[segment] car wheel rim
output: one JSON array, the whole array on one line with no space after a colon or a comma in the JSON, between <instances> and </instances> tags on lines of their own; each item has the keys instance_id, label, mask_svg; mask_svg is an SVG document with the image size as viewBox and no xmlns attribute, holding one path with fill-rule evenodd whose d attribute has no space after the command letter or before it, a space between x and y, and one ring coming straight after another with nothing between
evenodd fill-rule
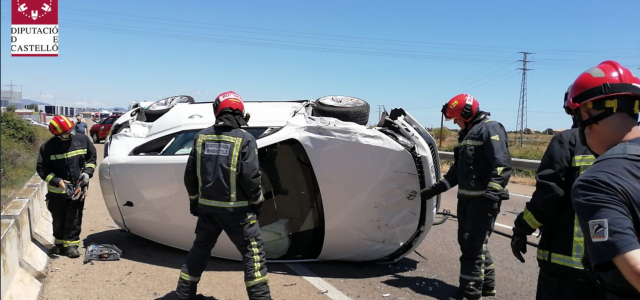
<instances>
[{"instance_id":1,"label":"car wheel rim","mask_svg":"<svg viewBox=\"0 0 640 300\"><path fill-rule=\"evenodd\" d=\"M364 105L365 102L362 100L357 98L345 96L326 96L328 97L323 97L316 100L321 103L328 106L341 107L356 107Z\"/></svg>"}]
</instances>

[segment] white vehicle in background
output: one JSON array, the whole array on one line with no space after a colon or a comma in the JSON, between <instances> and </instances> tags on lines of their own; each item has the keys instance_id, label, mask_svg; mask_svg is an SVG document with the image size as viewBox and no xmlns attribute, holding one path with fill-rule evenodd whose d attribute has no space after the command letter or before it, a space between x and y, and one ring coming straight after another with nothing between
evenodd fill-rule
<instances>
[{"instance_id":1,"label":"white vehicle in background","mask_svg":"<svg viewBox=\"0 0 640 300\"><path fill-rule=\"evenodd\" d=\"M419 191L440 179L439 159L435 141L419 123L402 109L394 109L375 126L366 126L369 119L369 104L361 99L342 96L327 96L314 101L305 100L268 102L246 101L245 108L251 117L245 130L256 136L262 175L262 187L267 199L259 219L269 261L296 261L331 260L394 262L411 252L424 240L432 225L441 198L421 199ZM193 244L196 219L189 213L188 196L183 181L185 167L196 133L214 123L212 102L197 103L190 96L176 96L163 99L145 109L137 108L126 113L113 124L112 133L106 142L105 149L109 153L100 164L99 175L104 200L113 219L120 227L132 233L159 243L186 250ZM215 257L241 260L240 254L224 232L212 252Z\"/></svg>"}]
</instances>

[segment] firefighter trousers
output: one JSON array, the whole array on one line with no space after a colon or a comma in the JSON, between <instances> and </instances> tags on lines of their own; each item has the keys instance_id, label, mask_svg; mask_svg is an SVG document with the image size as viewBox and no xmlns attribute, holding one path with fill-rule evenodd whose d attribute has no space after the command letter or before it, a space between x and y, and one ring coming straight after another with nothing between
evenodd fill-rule
<instances>
[{"instance_id":1,"label":"firefighter trousers","mask_svg":"<svg viewBox=\"0 0 640 300\"><path fill-rule=\"evenodd\" d=\"M46 199L47 201L47 209L51 212L52 218L53 235L54 235L56 245L61 245L65 248L70 247L77 247L79 246L84 206L84 201L77 200L75 201L68 197L51 197Z\"/></svg>"},{"instance_id":2,"label":"firefighter trousers","mask_svg":"<svg viewBox=\"0 0 640 300\"><path fill-rule=\"evenodd\" d=\"M493 216L484 211L483 201L492 201L487 199L477 197L467 199L459 198L457 206L458 218L458 241L461 251L460 264L459 293L468 299L481 299L483 291L489 292L494 290L495 286L495 269L493 260L490 252L487 246L488 240L494 229L495 218L497 214Z\"/></svg>"},{"instance_id":3,"label":"firefighter trousers","mask_svg":"<svg viewBox=\"0 0 640 300\"><path fill-rule=\"evenodd\" d=\"M562 266L554 263L539 261L540 268L537 285L536 300L547 300L560 299L573 300L584 299L601 300L605 299L604 295L589 275L587 271L585 270Z\"/></svg>"},{"instance_id":4,"label":"firefighter trousers","mask_svg":"<svg viewBox=\"0 0 640 300\"><path fill-rule=\"evenodd\" d=\"M184 264L181 269L177 290L178 299L193 299L196 295L198 282L206 266L219 236L223 230L241 253L244 267L244 280L248 295L250 300L271 300L267 277L267 272L265 254L263 250L263 243L257 218L254 213L238 213L234 214L220 213L218 214L199 214L195 232L196 238Z\"/></svg>"}]
</instances>

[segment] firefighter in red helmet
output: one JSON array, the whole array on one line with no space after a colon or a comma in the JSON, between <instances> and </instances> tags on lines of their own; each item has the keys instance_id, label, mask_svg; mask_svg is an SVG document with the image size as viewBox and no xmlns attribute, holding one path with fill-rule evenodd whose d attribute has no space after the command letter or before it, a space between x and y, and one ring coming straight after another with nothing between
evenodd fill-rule
<instances>
[{"instance_id":1,"label":"firefighter in red helmet","mask_svg":"<svg viewBox=\"0 0 640 300\"><path fill-rule=\"evenodd\" d=\"M536 300L551 300L560 299L573 300L590 299L595 300L604 299L604 295L594 284L589 275L584 269L582 262L584 250L583 232L580 230L571 201L571 188L576 179L594 163L596 157L580 142L577 119L573 116L568 106L569 87L565 93L563 107L566 113L572 116L573 122L572 129L564 131L552 138L542 158L536 174L536 188L525 208L517 217L514 223L511 245L514 256L524 263L524 259L521 253L526 253L526 240L536 229L540 230L541 236L537 249L537 258L539 267Z\"/></svg>"},{"instance_id":2,"label":"firefighter in red helmet","mask_svg":"<svg viewBox=\"0 0 640 300\"><path fill-rule=\"evenodd\" d=\"M250 300L271 300L267 277L266 260L258 220L264 200L261 187L261 173L259 168L257 144L254 136L240 128L247 125L248 116L245 112L243 100L237 93L230 91L220 94L215 100L213 106L216 119L214 125L199 132L194 139L194 145L189 156L184 177L184 182L189 195L191 213L198 218L194 243L181 270L176 291L178 299L195 299L198 283L220 234L223 230L241 253L245 272L245 285Z\"/></svg>"},{"instance_id":3,"label":"firefighter in red helmet","mask_svg":"<svg viewBox=\"0 0 640 300\"><path fill-rule=\"evenodd\" d=\"M500 210L501 202L510 198L506 187L512 172L512 164L508 146L508 136L502 124L489 118L489 113L480 110L478 101L470 94L459 94L451 99L443 106L442 111L447 120L453 120L461 128L458 138L459 145L454 148L454 163L438 183L421 191L421 198L427 199L435 196L457 185L458 189L457 213L458 217L458 241L462 254L460 258L461 266L459 281L460 285L454 299L480 299L484 296L495 296L495 269L492 257L487 247L488 239L493 231L496 218Z\"/></svg>"},{"instance_id":4,"label":"firefighter in red helmet","mask_svg":"<svg viewBox=\"0 0 640 300\"><path fill-rule=\"evenodd\" d=\"M55 240L55 245L50 251L54 254L65 254L72 259L80 256L78 249L83 215L84 201L90 178L92 177L96 167L96 150L93 144L85 134L74 134L72 122L66 117L58 114L50 121L49 130L54 136L40 147L36 169L40 177L47 182L48 192L46 196L47 206L52 216L53 233Z\"/></svg>"},{"instance_id":5,"label":"firefighter in red helmet","mask_svg":"<svg viewBox=\"0 0 640 300\"><path fill-rule=\"evenodd\" d=\"M572 201L581 228L584 233L585 255L583 263L607 295L607 299L640 299L640 140L640 129L637 122L640 111L640 79L629 70L615 61L605 61L583 72L574 82L569 93L568 106L578 120L581 142L591 150L597 159L589 169L578 178L572 189Z\"/></svg>"}]
</instances>

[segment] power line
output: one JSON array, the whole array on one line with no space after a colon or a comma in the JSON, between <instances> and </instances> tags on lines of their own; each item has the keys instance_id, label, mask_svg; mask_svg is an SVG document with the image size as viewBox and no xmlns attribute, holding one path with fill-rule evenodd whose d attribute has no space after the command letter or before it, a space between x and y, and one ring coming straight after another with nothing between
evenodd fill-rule
<instances>
[{"instance_id":1,"label":"power line","mask_svg":"<svg viewBox=\"0 0 640 300\"><path fill-rule=\"evenodd\" d=\"M527 125L526 116L527 118L527 101L526 72L533 69L527 68L527 64L532 61L528 61L528 55L534 53L526 52L518 52L524 55L523 60L517 60L522 62L523 64L522 68L518 68L518 70L522 70L522 78L519 104L517 122L516 130L520 129L519 130L520 147L524 146L523 145L523 136L525 128Z\"/></svg>"}]
</instances>

